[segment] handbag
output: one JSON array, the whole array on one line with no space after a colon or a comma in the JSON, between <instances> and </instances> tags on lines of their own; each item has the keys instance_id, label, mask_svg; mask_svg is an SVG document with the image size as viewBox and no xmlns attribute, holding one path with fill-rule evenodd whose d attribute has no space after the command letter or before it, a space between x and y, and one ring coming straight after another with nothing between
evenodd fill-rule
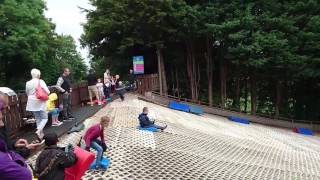
<instances>
[{"instance_id":1,"label":"handbag","mask_svg":"<svg viewBox=\"0 0 320 180\"><path fill-rule=\"evenodd\" d=\"M40 84L40 79L39 82L36 88L36 96L39 100L46 101L48 100L48 93L42 88Z\"/></svg>"}]
</instances>

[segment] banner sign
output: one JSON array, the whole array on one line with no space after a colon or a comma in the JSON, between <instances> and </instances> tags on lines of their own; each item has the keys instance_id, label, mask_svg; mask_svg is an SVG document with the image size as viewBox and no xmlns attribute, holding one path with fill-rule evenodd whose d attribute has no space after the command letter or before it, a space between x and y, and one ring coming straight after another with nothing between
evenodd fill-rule
<instances>
[{"instance_id":1,"label":"banner sign","mask_svg":"<svg viewBox=\"0 0 320 180\"><path fill-rule=\"evenodd\" d=\"M133 66L134 74L144 74L144 57L142 56L133 56Z\"/></svg>"}]
</instances>

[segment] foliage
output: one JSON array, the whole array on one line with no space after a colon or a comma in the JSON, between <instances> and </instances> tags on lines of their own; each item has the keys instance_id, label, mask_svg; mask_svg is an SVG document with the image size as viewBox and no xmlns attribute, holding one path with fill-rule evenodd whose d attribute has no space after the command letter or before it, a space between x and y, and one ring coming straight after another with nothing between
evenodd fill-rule
<instances>
[{"instance_id":1,"label":"foliage","mask_svg":"<svg viewBox=\"0 0 320 180\"><path fill-rule=\"evenodd\" d=\"M81 58L76 49L73 39L67 36L61 36L54 33L55 25L45 18L44 13L45 5L43 0L30 0L26 1L16 0L0 0L0 69L1 75L0 86L7 86L14 89L24 89L25 81L29 79L30 75L29 73L32 68L39 68L42 73L42 78L49 84L56 83L56 79L62 71L62 67L66 66L70 66L75 73L76 80L81 79L82 75L86 68Z\"/></svg>"},{"instance_id":2,"label":"foliage","mask_svg":"<svg viewBox=\"0 0 320 180\"><path fill-rule=\"evenodd\" d=\"M176 92L176 87L179 87L180 94L188 98L197 98L190 89L190 81L196 81L200 89L198 98L202 100L207 97L208 87L206 80L206 64L204 60L207 54L206 41L208 37L212 44L213 76L213 102L218 103L219 96L226 100L219 103L227 102L227 108L233 108L250 113L261 113L273 116L283 116L288 118L307 119L319 119L320 114L317 109L320 105L319 87L320 81L320 25L320 5L318 0L296 1L288 1L216 0L199 1L187 0L165 0L161 1L139 0L91 0L92 5L97 8L88 12L88 22L84 25L85 33L82 37L82 44L89 47L91 54L95 57L93 61L97 67L99 63L106 64L102 59L108 60L109 65L121 67L128 67L132 63L130 57L135 54L148 54L155 51L154 46L161 46L164 51L165 67L168 78L168 85L172 94ZM225 97L220 86L224 85L225 80L227 96ZM200 67L200 76L196 72L196 66ZM155 56L145 60L154 62ZM157 68L152 68L153 73L157 72ZM221 72L226 72L226 80ZM190 64L194 64L191 71ZM197 78L192 79L195 74Z\"/></svg>"}]
</instances>

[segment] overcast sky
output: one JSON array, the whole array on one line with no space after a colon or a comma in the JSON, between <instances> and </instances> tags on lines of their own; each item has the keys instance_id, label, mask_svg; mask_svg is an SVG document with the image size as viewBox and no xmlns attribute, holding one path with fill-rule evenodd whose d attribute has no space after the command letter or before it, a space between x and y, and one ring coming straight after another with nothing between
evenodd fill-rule
<instances>
[{"instance_id":1,"label":"overcast sky","mask_svg":"<svg viewBox=\"0 0 320 180\"><path fill-rule=\"evenodd\" d=\"M56 24L56 32L60 34L71 35L75 40L77 44L78 48L83 58L85 58L87 63L88 63L88 51L85 49L81 49L80 46L79 39L83 31L81 24L82 23L86 22L86 16L84 12L83 14L79 8L80 7L87 9L92 9L92 7L89 3L89 0L46 0L47 4L47 9L48 9L45 13L46 17L51 18L52 22Z\"/></svg>"}]
</instances>

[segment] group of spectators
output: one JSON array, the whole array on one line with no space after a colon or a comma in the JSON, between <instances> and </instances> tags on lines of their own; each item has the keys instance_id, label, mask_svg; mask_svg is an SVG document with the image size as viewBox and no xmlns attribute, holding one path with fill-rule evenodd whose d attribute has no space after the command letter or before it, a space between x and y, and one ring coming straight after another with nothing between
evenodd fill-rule
<instances>
[{"instance_id":1,"label":"group of spectators","mask_svg":"<svg viewBox=\"0 0 320 180\"><path fill-rule=\"evenodd\" d=\"M44 80L40 79L41 75L40 70L36 69L32 69L31 72L32 79L26 83L26 93L28 97L27 105L26 110L33 113L36 123L37 130L35 132L37 136L39 141L41 142L44 136L43 130L48 120L48 113L53 117L52 121L53 125L61 125L61 123L57 121L58 115L60 114L60 110L62 110L63 117L63 121L71 121L75 119L72 115L71 110L71 95L72 91L71 82L70 77L69 79L70 72L69 68L65 68L62 75L58 78L57 82L56 87L62 95L62 103L57 109L55 106L55 100L57 100L57 95L54 93L50 94L49 89ZM38 98L36 92L39 86L49 95L48 101L42 100Z\"/></svg>"},{"instance_id":2,"label":"group of spectators","mask_svg":"<svg viewBox=\"0 0 320 180\"><path fill-rule=\"evenodd\" d=\"M43 130L48 120L48 115L52 115L52 125L62 125L58 118L61 110L62 112L63 121L71 121L75 119L72 115L71 110L71 96L72 90L70 77L70 69L65 68L62 74L57 81L56 88L63 97L62 104L56 107L58 96L56 93L51 93L45 82L41 78L41 72L37 69L32 69L31 72L32 79L26 83L26 93L28 98L26 110L32 112L35 118L37 128L35 132L37 136L37 140L30 142L24 139L11 140L8 136L2 115L2 110L6 108L8 103L4 95L0 95L0 157L1 161L0 166L0 179L31 180L33 174L39 179L64 179L64 168L72 166L76 162L77 158L71 147L62 148L57 146L58 138L57 134L53 133L48 133L44 134ZM110 93L114 92L118 94L123 102L124 98L123 92L124 88L120 80L120 75L111 76L109 70L107 69L102 80L97 77L92 69L87 77L90 100L92 104L93 93L96 96L99 104L103 98L110 100ZM97 151L97 168L101 168L100 163L103 153L107 147L104 138L104 129L108 126L110 119L106 116L101 118L100 123L89 128L86 132L83 138L86 145L85 149L89 151L91 147ZM30 156L31 151L42 145L44 142L46 147L40 154L36 161L35 169L31 168L24 160ZM148 109L144 108L142 113L139 117L141 127L155 127L162 130L166 128L155 125L153 121L149 120L147 115ZM134 90L135 77L132 70L130 70L129 78L129 89ZM37 92L40 87L48 96L48 100L39 99Z\"/></svg>"},{"instance_id":3,"label":"group of spectators","mask_svg":"<svg viewBox=\"0 0 320 180\"><path fill-rule=\"evenodd\" d=\"M119 95L121 100L124 101L124 91L125 87L121 80L119 75L112 76L109 69L106 69L106 70L103 76L103 82L101 78L97 78L96 72L92 69L91 68L87 77L89 95L90 103L93 107L94 102L93 99L95 95L96 99L98 105L102 105L104 100L111 100L110 93L115 93ZM130 90L134 90L136 81L136 78L134 74L132 69L131 68L128 77L129 84L128 89Z\"/></svg>"}]
</instances>

